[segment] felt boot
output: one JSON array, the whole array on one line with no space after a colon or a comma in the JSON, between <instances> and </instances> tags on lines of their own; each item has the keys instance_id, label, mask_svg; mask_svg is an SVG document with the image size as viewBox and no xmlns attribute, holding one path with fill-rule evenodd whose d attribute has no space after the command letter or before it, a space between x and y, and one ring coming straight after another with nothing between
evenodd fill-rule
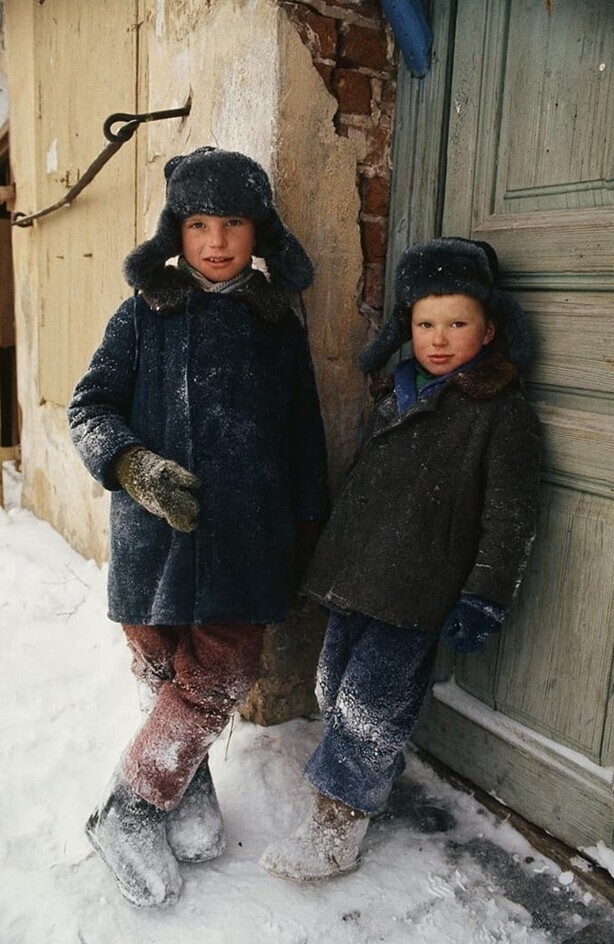
<instances>
[{"instance_id":1,"label":"felt boot","mask_svg":"<svg viewBox=\"0 0 614 944\"><path fill-rule=\"evenodd\" d=\"M205 760L197 771L187 789L178 807L168 813L166 821L167 837L174 854L179 861L194 862L203 862L218 856L225 850L226 842L221 814L207 760Z\"/></svg>"},{"instance_id":2,"label":"felt boot","mask_svg":"<svg viewBox=\"0 0 614 944\"><path fill-rule=\"evenodd\" d=\"M91 843L115 877L121 893L132 903L140 907L165 907L176 902L180 893L182 882L177 863L166 837L166 814L141 798L131 789L120 774L115 772L105 802L93 812L86 823L86 833Z\"/></svg>"},{"instance_id":3,"label":"felt boot","mask_svg":"<svg viewBox=\"0 0 614 944\"><path fill-rule=\"evenodd\" d=\"M318 793L311 813L291 837L269 845L259 862L270 873L282 878L300 882L323 880L352 871L358 867L360 845L369 825L368 815L347 806L340 801Z\"/></svg>"}]
</instances>

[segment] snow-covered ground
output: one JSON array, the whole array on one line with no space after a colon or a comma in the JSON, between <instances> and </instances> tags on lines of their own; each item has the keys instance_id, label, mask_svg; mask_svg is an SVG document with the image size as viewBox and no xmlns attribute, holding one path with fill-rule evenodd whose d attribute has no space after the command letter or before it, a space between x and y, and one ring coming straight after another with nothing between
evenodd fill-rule
<instances>
[{"instance_id":1,"label":"snow-covered ground","mask_svg":"<svg viewBox=\"0 0 614 944\"><path fill-rule=\"evenodd\" d=\"M5 467L6 512L0 509L0 624L2 631L2 762L0 770L0 941L4 944L304 944L526 944L566 942L588 924L612 914L571 875L532 849L510 825L493 817L472 798L439 779L413 752L408 755L408 769L391 813L370 826L361 870L325 885L303 887L279 881L262 871L257 860L268 842L291 831L309 805L310 792L300 773L321 732L318 721L297 720L263 729L236 718L212 750L211 765L227 827L228 849L213 863L182 867L185 889L177 906L161 912L139 911L122 899L108 871L86 842L83 826L140 716L121 629L106 620L105 571L76 554L52 528L19 507L19 478L8 463Z\"/></svg>"}]
</instances>

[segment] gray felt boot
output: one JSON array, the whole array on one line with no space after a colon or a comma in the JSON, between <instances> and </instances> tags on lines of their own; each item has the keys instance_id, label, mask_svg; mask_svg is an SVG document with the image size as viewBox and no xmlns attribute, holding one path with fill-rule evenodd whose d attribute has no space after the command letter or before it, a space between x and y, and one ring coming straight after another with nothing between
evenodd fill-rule
<instances>
[{"instance_id":1,"label":"gray felt boot","mask_svg":"<svg viewBox=\"0 0 614 944\"><path fill-rule=\"evenodd\" d=\"M166 824L168 841L178 861L195 862L203 862L219 856L225 850L226 842L221 814L207 760L205 760L198 769L186 791L178 807L167 814Z\"/></svg>"},{"instance_id":2,"label":"gray felt boot","mask_svg":"<svg viewBox=\"0 0 614 944\"><path fill-rule=\"evenodd\" d=\"M260 861L261 865L270 873L282 878L300 882L323 880L352 871L358 867L360 845L369 825L369 817L362 812L352 809L341 802L318 793L311 813L291 837L271 844L265 851Z\"/></svg>"},{"instance_id":3,"label":"gray felt boot","mask_svg":"<svg viewBox=\"0 0 614 944\"><path fill-rule=\"evenodd\" d=\"M120 774L115 772L105 802L93 812L86 823L86 835L114 876L121 892L130 902L140 907L163 907L176 903L181 890L182 882L177 863L166 837L166 814L144 800L131 789Z\"/></svg>"}]
</instances>

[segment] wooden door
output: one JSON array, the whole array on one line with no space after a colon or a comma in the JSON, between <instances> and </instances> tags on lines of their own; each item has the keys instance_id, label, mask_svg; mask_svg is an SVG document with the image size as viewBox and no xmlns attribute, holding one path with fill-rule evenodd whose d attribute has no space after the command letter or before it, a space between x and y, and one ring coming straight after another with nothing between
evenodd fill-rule
<instances>
[{"instance_id":1,"label":"wooden door","mask_svg":"<svg viewBox=\"0 0 614 944\"><path fill-rule=\"evenodd\" d=\"M38 209L58 201L77 180L106 144L102 129L105 118L115 112L135 112L137 80L137 0L97 0L93 3L76 3L72 0L47 0L36 9L33 21L38 94L36 138L33 155L36 169ZM67 403L75 381L82 372L101 337L103 326L129 290L121 275L121 262L135 242L135 140L125 144L73 204L35 222L41 283L39 322L39 378L41 399L63 405Z\"/></svg>"},{"instance_id":2,"label":"wooden door","mask_svg":"<svg viewBox=\"0 0 614 944\"><path fill-rule=\"evenodd\" d=\"M420 232L420 220L411 220L414 198L408 197L410 222L401 228L393 219L393 258L400 250L400 236L464 235L489 241L499 253L503 284L514 292L535 325L536 356L528 388L541 420L544 437L542 513L538 538L514 613L502 636L479 655L458 659L453 669L444 659L429 711L417 737L419 743L534 822L573 844L587 846L613 840L614 691L612 687L614 642L614 9L611 0L555 0L475 0L457 5L440 0L432 4L436 66L421 88L406 76L404 97L419 118L412 128L428 126L422 102L429 99L443 120L439 140L431 132L422 147L423 167L436 168L430 232ZM395 155L403 162L405 149L418 145L398 142Z\"/></svg>"}]
</instances>

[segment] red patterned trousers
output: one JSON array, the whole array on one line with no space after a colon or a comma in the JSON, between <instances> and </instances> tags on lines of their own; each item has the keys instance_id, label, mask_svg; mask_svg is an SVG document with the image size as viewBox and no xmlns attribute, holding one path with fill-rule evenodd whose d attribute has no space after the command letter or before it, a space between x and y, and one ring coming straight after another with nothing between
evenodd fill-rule
<instances>
[{"instance_id":1,"label":"red patterned trousers","mask_svg":"<svg viewBox=\"0 0 614 944\"><path fill-rule=\"evenodd\" d=\"M206 757L210 746L226 725L231 715L244 701L257 678L263 642L264 626L231 622L219 624L171 626L123 625L133 657L132 669L138 680L147 684L153 694L153 706L122 758L121 766L125 779L136 793L159 809L170 810L177 806L197 769Z\"/></svg>"}]
</instances>

